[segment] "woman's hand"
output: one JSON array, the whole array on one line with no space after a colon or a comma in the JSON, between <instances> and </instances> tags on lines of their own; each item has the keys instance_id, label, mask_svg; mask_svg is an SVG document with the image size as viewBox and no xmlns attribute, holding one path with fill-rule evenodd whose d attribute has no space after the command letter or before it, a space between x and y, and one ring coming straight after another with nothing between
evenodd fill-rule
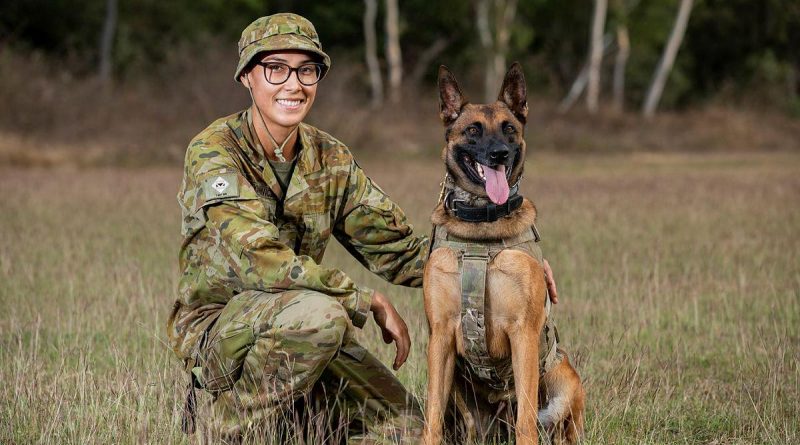
<instances>
[{"instance_id":1,"label":"woman's hand","mask_svg":"<svg viewBox=\"0 0 800 445\"><path fill-rule=\"evenodd\" d=\"M397 351L393 366L393 370L398 370L404 363L408 357L410 349L410 338L407 326L405 322L391 303L384 295L379 292L375 291L373 295L370 309L373 313L374 320L381 330L384 342L388 344L395 342Z\"/></svg>"},{"instance_id":2,"label":"woman's hand","mask_svg":"<svg viewBox=\"0 0 800 445\"><path fill-rule=\"evenodd\" d=\"M553 304L558 304L558 294L556 285L552 270L547 260L545 258L543 261L543 267L545 274L546 284L549 294L550 299Z\"/></svg>"}]
</instances>

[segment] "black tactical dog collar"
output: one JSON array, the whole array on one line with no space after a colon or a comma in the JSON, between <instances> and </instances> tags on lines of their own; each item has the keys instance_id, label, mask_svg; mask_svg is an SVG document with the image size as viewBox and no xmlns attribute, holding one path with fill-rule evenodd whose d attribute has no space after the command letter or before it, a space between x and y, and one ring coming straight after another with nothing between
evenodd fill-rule
<instances>
[{"instance_id":1,"label":"black tactical dog collar","mask_svg":"<svg viewBox=\"0 0 800 445\"><path fill-rule=\"evenodd\" d=\"M464 204L464 200L454 199L453 193L448 193L445 199L445 208L451 212L459 219L468 222L493 222L508 215L519 208L523 201L523 196L516 194L517 190L513 190L514 194L504 204L498 205L491 203L485 206L477 207L472 207Z\"/></svg>"}]
</instances>

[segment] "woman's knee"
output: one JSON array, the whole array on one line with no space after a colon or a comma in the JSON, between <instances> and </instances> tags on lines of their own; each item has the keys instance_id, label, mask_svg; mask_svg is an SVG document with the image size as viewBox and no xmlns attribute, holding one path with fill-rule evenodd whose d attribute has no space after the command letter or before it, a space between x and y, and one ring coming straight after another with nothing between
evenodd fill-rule
<instances>
[{"instance_id":1,"label":"woman's knee","mask_svg":"<svg viewBox=\"0 0 800 445\"><path fill-rule=\"evenodd\" d=\"M339 349L350 324L346 309L334 298L318 292L310 291L291 291L282 296L283 300L280 310L276 313L273 328L277 329L281 336L283 341L292 341L301 343L308 347L318 348L334 352Z\"/></svg>"},{"instance_id":2,"label":"woman's knee","mask_svg":"<svg viewBox=\"0 0 800 445\"><path fill-rule=\"evenodd\" d=\"M212 331L205 349L204 378L209 389L224 390L230 388L242 373L243 369L266 371L269 367L284 368L278 362L287 358L296 363L298 369L306 367L312 370L324 365L334 356L341 346L350 324L346 309L334 298L316 291L288 291L278 294L250 291L236 296L228 303ZM245 362L252 362L249 367Z\"/></svg>"},{"instance_id":3,"label":"woman's knee","mask_svg":"<svg viewBox=\"0 0 800 445\"><path fill-rule=\"evenodd\" d=\"M245 370L249 381L256 382L256 386L260 388L266 383L279 393L286 391L294 393L308 389L319 377L332 358L336 355L341 346L349 325L347 313L338 301L326 295L309 291L293 291L280 294L272 317L261 326L256 327L257 339L246 359Z\"/></svg>"}]
</instances>

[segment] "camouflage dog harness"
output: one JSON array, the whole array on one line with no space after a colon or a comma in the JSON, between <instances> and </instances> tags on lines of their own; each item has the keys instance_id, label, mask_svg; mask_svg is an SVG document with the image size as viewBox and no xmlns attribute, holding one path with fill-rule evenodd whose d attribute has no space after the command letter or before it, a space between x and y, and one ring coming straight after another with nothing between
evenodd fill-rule
<instances>
[{"instance_id":1,"label":"camouflage dog harness","mask_svg":"<svg viewBox=\"0 0 800 445\"><path fill-rule=\"evenodd\" d=\"M494 390L507 392L513 389L513 372L511 358L494 359L489 356L487 345L484 319L486 275L488 265L502 250L511 249L523 252L543 263L542 251L536 243L539 239L536 231L532 228L513 238L478 243L470 240L462 239L450 234L441 226L437 226L434 231L434 240L433 249L443 246L454 251L458 256L461 281L461 324L465 347L463 364L459 359L458 366L470 376L475 376ZM545 299L546 321L540 338L539 357L539 370L542 375L558 363L560 355L557 349L558 337L556 327L549 315L551 304L548 294Z\"/></svg>"}]
</instances>

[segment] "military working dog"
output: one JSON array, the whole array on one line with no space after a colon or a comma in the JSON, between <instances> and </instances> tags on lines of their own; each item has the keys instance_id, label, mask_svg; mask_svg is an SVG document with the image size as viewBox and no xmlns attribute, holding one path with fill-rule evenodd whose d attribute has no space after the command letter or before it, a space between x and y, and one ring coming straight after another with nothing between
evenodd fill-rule
<instances>
[{"instance_id":1,"label":"military working dog","mask_svg":"<svg viewBox=\"0 0 800 445\"><path fill-rule=\"evenodd\" d=\"M447 172L439 204L432 215L434 227L433 247L424 273L424 301L429 326L428 367L429 377L424 442L429 445L442 442L444 425L448 425L446 434L459 443L515 436L517 444L536 444L538 440L537 418L554 443L575 443L584 429L584 391L579 378L563 350L557 347L555 327L547 321L550 305L535 225L536 209L532 202L518 194L518 182L522 176L526 149L523 133L528 111L524 76L520 65L515 62L507 72L497 101L491 104L469 104L452 73L444 65L439 70L440 116L446 128L446 144L442 153Z\"/></svg>"}]
</instances>

